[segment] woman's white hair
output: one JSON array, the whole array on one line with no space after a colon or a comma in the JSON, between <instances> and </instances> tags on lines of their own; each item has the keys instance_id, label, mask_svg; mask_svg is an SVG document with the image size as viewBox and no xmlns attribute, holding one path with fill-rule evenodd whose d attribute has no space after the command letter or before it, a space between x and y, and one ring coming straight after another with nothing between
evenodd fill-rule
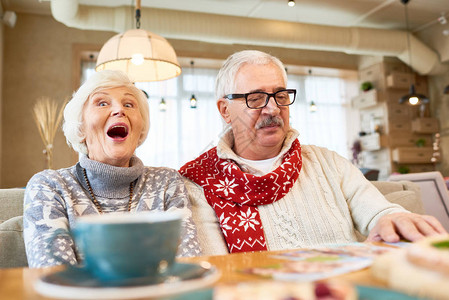
<instances>
[{"instance_id":1,"label":"woman's white hair","mask_svg":"<svg viewBox=\"0 0 449 300\"><path fill-rule=\"evenodd\" d=\"M218 73L215 84L215 93L216 99L222 99L225 95L233 93L235 90L235 78L237 73L242 66L246 64L266 65L272 63L278 67L282 73L285 85L287 82L287 76L285 68L282 62L278 58L264 52L253 50L244 50L235 53L228 57Z\"/></svg>"},{"instance_id":2,"label":"woman's white hair","mask_svg":"<svg viewBox=\"0 0 449 300\"><path fill-rule=\"evenodd\" d=\"M142 144L146 138L149 130L149 106L146 97L142 91L135 86L124 72L112 70L103 70L94 74L74 93L72 98L67 104L64 109L64 117L63 130L68 144L76 151L88 155L88 150L85 141L85 136L82 132L81 128L83 123L83 109L86 102L94 93L102 90L123 87L127 88L137 99L140 112L144 125L139 139L138 146Z\"/></svg>"}]
</instances>

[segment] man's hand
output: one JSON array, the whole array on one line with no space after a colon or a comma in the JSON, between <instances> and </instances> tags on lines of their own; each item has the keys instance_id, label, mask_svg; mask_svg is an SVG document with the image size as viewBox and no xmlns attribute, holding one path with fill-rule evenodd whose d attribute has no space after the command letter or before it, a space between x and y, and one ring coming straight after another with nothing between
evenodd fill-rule
<instances>
[{"instance_id":1,"label":"man's hand","mask_svg":"<svg viewBox=\"0 0 449 300\"><path fill-rule=\"evenodd\" d=\"M386 215L380 218L378 222L370 232L367 241L372 241L399 242L401 238L412 242L424 238L425 236L429 236L448 233L447 232L435 217L427 215L422 215L411 213L391 213L393 214Z\"/></svg>"}]
</instances>

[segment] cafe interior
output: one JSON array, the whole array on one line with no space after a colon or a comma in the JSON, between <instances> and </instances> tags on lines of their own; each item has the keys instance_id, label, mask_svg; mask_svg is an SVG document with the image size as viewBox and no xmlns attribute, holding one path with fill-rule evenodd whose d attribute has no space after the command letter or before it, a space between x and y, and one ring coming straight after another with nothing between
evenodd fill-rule
<instances>
[{"instance_id":1,"label":"cafe interior","mask_svg":"<svg viewBox=\"0 0 449 300\"><path fill-rule=\"evenodd\" d=\"M439 171L443 176L449 176L449 160L445 155L449 140L446 134L449 91L449 23L446 19L449 8L447 1L412 0L406 6L400 1L299 1L292 7L284 0L206 1L141 1L140 28L164 37L176 53L176 62L183 68L180 75L169 80L138 83L149 94L151 128L147 143L138 148L137 153L146 165L178 168L201 153L215 143L224 128L216 109L213 88L215 76L224 59L232 53L244 49L259 49L279 57L286 66L292 85L300 91L297 101L290 110L292 127L300 131L302 144L314 144L328 148L355 162L360 168L379 171L378 180L386 180L391 174ZM99 52L107 41L115 36L136 28L135 1L105 1L85 0L73 1L3 0L1 88L0 188L24 187L31 176L49 166L47 153L51 152L51 167L57 169L73 165L79 159L67 145L62 130L56 130L51 151L42 140L33 116L33 108L39 99L46 98L61 106L79 86L86 71L94 71ZM407 95L412 84L428 101L410 108L408 103L398 103L402 96ZM416 127L429 125L424 134L412 131L412 122L422 115L429 124L415 123ZM361 87L365 81L374 87L365 93ZM197 98L196 108L191 108L192 96ZM405 135L410 135L409 140L399 141Z\"/></svg>"},{"instance_id":2,"label":"cafe interior","mask_svg":"<svg viewBox=\"0 0 449 300\"><path fill-rule=\"evenodd\" d=\"M67 144L59 122L48 134L49 127L39 125L38 104L52 103L56 115L71 96L92 73L133 57L120 57L116 48L140 44L153 48L144 60L169 60L165 65L149 64L145 74L160 74L136 79L136 85L146 92L150 106L150 132L146 142L135 151L146 165L177 168L216 144L223 131L223 123L216 109L214 90L215 77L224 60L234 52L247 49L261 50L277 57L284 63L289 79L287 88L298 89L297 101L290 108L291 125L300 132L300 143L318 145L335 151L355 164L385 194L390 191L382 185L385 181L414 181L420 188L419 197L423 202L416 211L434 215L449 229L449 35L449 1L445 0L194 0L107 0L0 0L0 7L0 170L0 189L23 188L34 174L48 168L57 169L72 166L78 161L78 155ZM208 261L225 269L224 282L248 279L241 274L230 274L229 263L221 258L213 258ZM255 256L247 261L243 256L234 256L234 263L241 268L261 260L272 264L272 258ZM373 283L371 275L363 274L348 275L349 281L369 285ZM149 32L140 40L125 40L125 34L137 29ZM9 273L11 282L22 276L41 276L45 271L34 273ZM11 294L21 299L28 299L26 288ZM425 203L424 196L438 198L438 203ZM209 283L216 280L214 273Z\"/></svg>"}]
</instances>

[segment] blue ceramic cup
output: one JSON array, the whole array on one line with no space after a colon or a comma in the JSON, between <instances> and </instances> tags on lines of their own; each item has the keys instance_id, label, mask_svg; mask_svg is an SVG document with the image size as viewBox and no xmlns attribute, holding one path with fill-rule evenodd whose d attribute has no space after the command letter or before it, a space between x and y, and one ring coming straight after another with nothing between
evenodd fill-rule
<instances>
[{"instance_id":1,"label":"blue ceramic cup","mask_svg":"<svg viewBox=\"0 0 449 300\"><path fill-rule=\"evenodd\" d=\"M144 278L157 280L174 262L180 240L180 236L182 216L182 212L154 212L124 213L110 213L112 214L82 216L78 218L75 226L71 231L76 244L84 259L83 262L85 269L100 281L108 283L131 281L135 279Z\"/></svg>"}]
</instances>

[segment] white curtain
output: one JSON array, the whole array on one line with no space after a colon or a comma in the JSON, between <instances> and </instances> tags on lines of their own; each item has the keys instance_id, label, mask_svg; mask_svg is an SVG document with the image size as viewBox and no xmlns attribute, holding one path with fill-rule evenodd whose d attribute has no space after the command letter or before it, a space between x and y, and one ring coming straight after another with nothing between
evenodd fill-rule
<instances>
[{"instance_id":1,"label":"white curtain","mask_svg":"<svg viewBox=\"0 0 449 300\"><path fill-rule=\"evenodd\" d=\"M183 73L179 77L162 82L144 83L135 83L138 87L146 91L149 95L150 113L150 131L147 139L144 144L139 147L136 152L145 165L178 168L188 161L193 159L216 143L223 127L216 105L214 94L214 83L218 70L210 69L195 69L194 77L190 72ZM190 108L190 99L193 93L197 100L197 108ZM165 111L160 111L159 106L162 96L167 104Z\"/></svg>"},{"instance_id":2,"label":"white curtain","mask_svg":"<svg viewBox=\"0 0 449 300\"><path fill-rule=\"evenodd\" d=\"M305 76L289 75L288 87L297 89L298 92L296 102L290 108L290 122L292 127L298 130L300 134L299 141L303 144L311 144L324 147L334 151L345 157L349 157L348 153L351 142L354 137L354 130L359 127L353 125L358 122L354 119L350 103L351 94L347 92L354 83L339 78L333 77ZM318 109L314 112L310 112L310 107L312 100Z\"/></svg>"},{"instance_id":3,"label":"white curtain","mask_svg":"<svg viewBox=\"0 0 449 300\"><path fill-rule=\"evenodd\" d=\"M218 70L195 68L193 75L191 71L184 71L179 77L160 82L136 83L136 86L142 89L149 95L150 115L150 130L147 139L136 151L137 156L148 166L164 166L177 169L216 144L223 130L223 123L217 109L214 94L214 83ZM333 150L345 157L349 157L349 149L357 126L350 126L354 117L349 104L351 85L355 84L339 78L331 77L289 75L289 80L287 88L294 88L298 91L296 101L290 108L290 118L291 126L300 132L299 141L303 144L313 144ZM193 93L197 99L197 108L190 108L190 98ZM317 112L310 112L309 107L312 100L317 106ZM162 97L166 103L166 111L161 111L159 107ZM356 90L352 88L352 92L356 94Z\"/></svg>"}]
</instances>

